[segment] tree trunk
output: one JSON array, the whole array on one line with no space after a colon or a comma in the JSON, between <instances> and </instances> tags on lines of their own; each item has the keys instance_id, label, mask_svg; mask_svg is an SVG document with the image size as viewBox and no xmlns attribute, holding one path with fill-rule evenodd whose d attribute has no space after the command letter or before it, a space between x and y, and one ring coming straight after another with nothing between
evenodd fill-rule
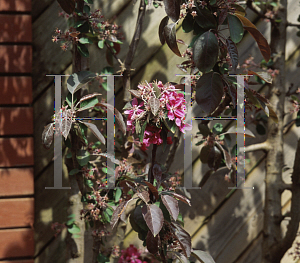
<instances>
[{"instance_id":1,"label":"tree trunk","mask_svg":"<svg viewBox=\"0 0 300 263\"><path fill-rule=\"evenodd\" d=\"M271 53L275 54L274 63L275 61L274 68L279 70L279 75L276 76L271 87L271 96L270 101L278 117L278 124L269 118L268 125L268 136L267 140L271 148L268 153L266 163L266 177L265 182L266 186L265 195L264 220L264 227L263 232L264 236L263 241L263 262L268 263L279 263L282 257L276 253L272 249L276 244L282 240L281 227L282 216L281 209L282 180L283 156L283 120L284 116L285 88L285 58L286 36L287 0L278 0L278 17L282 21L279 23L272 22L271 35Z\"/></svg>"}]
</instances>

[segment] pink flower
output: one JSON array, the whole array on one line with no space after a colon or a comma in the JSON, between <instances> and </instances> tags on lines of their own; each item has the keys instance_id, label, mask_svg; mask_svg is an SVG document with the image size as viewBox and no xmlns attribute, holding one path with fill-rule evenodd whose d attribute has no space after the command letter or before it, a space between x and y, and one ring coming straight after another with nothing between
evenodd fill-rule
<instances>
[{"instance_id":1,"label":"pink flower","mask_svg":"<svg viewBox=\"0 0 300 263\"><path fill-rule=\"evenodd\" d=\"M158 128L150 125L147 125L144 135L143 144L146 146L144 147L149 147L151 143L152 144L156 144L159 145L163 143L163 141L160 136L161 129Z\"/></svg>"},{"instance_id":2,"label":"pink flower","mask_svg":"<svg viewBox=\"0 0 300 263\"><path fill-rule=\"evenodd\" d=\"M137 248L133 245L131 244L126 250L122 250L121 255L118 262L121 263L146 263L146 261L142 261L140 257L140 253Z\"/></svg>"},{"instance_id":3,"label":"pink flower","mask_svg":"<svg viewBox=\"0 0 300 263\"><path fill-rule=\"evenodd\" d=\"M123 112L126 114L128 114L127 123L127 129L128 131L131 130L133 134L135 131L135 127L134 122L137 117L143 112L145 112L139 107L141 107L145 104L143 102L138 105L137 97L132 100L132 108Z\"/></svg>"}]
</instances>

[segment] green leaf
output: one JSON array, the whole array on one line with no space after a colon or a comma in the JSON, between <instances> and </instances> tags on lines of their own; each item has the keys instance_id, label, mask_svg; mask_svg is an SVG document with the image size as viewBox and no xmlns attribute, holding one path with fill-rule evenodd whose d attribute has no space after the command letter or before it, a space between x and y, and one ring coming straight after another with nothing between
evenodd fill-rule
<instances>
[{"instance_id":1,"label":"green leaf","mask_svg":"<svg viewBox=\"0 0 300 263\"><path fill-rule=\"evenodd\" d=\"M88 5L84 5L83 10L87 15L88 15L92 14L90 12L90 7Z\"/></svg>"},{"instance_id":2,"label":"green leaf","mask_svg":"<svg viewBox=\"0 0 300 263\"><path fill-rule=\"evenodd\" d=\"M97 97L93 97L91 98L81 102L80 105L80 110L84 110L86 109L93 108L99 101Z\"/></svg>"},{"instance_id":3,"label":"green leaf","mask_svg":"<svg viewBox=\"0 0 300 263\"><path fill-rule=\"evenodd\" d=\"M84 45L79 43L77 46L77 48L80 54L84 57L89 57L89 53L88 48Z\"/></svg>"},{"instance_id":4,"label":"green leaf","mask_svg":"<svg viewBox=\"0 0 300 263\"><path fill-rule=\"evenodd\" d=\"M219 73L214 72L210 72L201 76L197 83L196 88L196 99L197 103L206 113L210 113L212 112L217 108L221 101L223 94L224 94L223 85L222 79Z\"/></svg>"},{"instance_id":5,"label":"green leaf","mask_svg":"<svg viewBox=\"0 0 300 263\"><path fill-rule=\"evenodd\" d=\"M240 20L235 16L234 15L228 14L227 19L228 17L228 24L230 32L230 36L233 42L235 43L239 43L243 37L244 31L243 26Z\"/></svg>"},{"instance_id":6,"label":"green leaf","mask_svg":"<svg viewBox=\"0 0 300 263\"><path fill-rule=\"evenodd\" d=\"M84 0L85 2L89 4L93 4L93 0Z\"/></svg>"},{"instance_id":7,"label":"green leaf","mask_svg":"<svg viewBox=\"0 0 300 263\"><path fill-rule=\"evenodd\" d=\"M120 198L122 194L122 190L119 188L117 188L115 194L115 201L116 203L119 202Z\"/></svg>"},{"instance_id":8,"label":"green leaf","mask_svg":"<svg viewBox=\"0 0 300 263\"><path fill-rule=\"evenodd\" d=\"M77 174L80 170L78 169L72 169L69 173L69 175L73 175Z\"/></svg>"},{"instance_id":9,"label":"green leaf","mask_svg":"<svg viewBox=\"0 0 300 263\"><path fill-rule=\"evenodd\" d=\"M212 132L218 135L222 133L223 129L223 125L220 123L216 123L213 127L212 131L214 131Z\"/></svg>"},{"instance_id":10,"label":"green leaf","mask_svg":"<svg viewBox=\"0 0 300 263\"><path fill-rule=\"evenodd\" d=\"M211 0L209 1L210 5L215 5L216 4L216 0Z\"/></svg>"},{"instance_id":11,"label":"green leaf","mask_svg":"<svg viewBox=\"0 0 300 263\"><path fill-rule=\"evenodd\" d=\"M74 27L75 21L74 17L71 16L71 18L70 16L67 22L68 27L71 28L69 27Z\"/></svg>"},{"instance_id":12,"label":"green leaf","mask_svg":"<svg viewBox=\"0 0 300 263\"><path fill-rule=\"evenodd\" d=\"M210 32L206 32L200 36L195 42L193 49L193 58L197 67L200 71L204 73L208 72L213 68L216 63L218 58L218 54L219 50L218 41L214 33Z\"/></svg>"},{"instance_id":13,"label":"green leaf","mask_svg":"<svg viewBox=\"0 0 300 263\"><path fill-rule=\"evenodd\" d=\"M83 25L85 22L84 20L79 20L75 22L74 21L74 26L72 27L77 28Z\"/></svg>"},{"instance_id":14,"label":"green leaf","mask_svg":"<svg viewBox=\"0 0 300 263\"><path fill-rule=\"evenodd\" d=\"M145 121L141 128L139 136L140 142L143 142L145 130L147 125L147 122Z\"/></svg>"},{"instance_id":15,"label":"green leaf","mask_svg":"<svg viewBox=\"0 0 300 263\"><path fill-rule=\"evenodd\" d=\"M100 253L97 257L97 261L100 263L110 263L110 262L109 258L105 256ZM88 0L90 1L92 0Z\"/></svg>"},{"instance_id":16,"label":"green leaf","mask_svg":"<svg viewBox=\"0 0 300 263\"><path fill-rule=\"evenodd\" d=\"M300 125L300 111L298 111L296 121L295 123L298 128Z\"/></svg>"},{"instance_id":17,"label":"green leaf","mask_svg":"<svg viewBox=\"0 0 300 263\"><path fill-rule=\"evenodd\" d=\"M164 27L164 31L163 29L165 40L170 49L178 56L181 57L181 54L178 48L176 37L176 23L172 23Z\"/></svg>"},{"instance_id":18,"label":"green leaf","mask_svg":"<svg viewBox=\"0 0 300 263\"><path fill-rule=\"evenodd\" d=\"M86 178L85 183L88 187L93 188L94 185L92 180L87 179Z\"/></svg>"},{"instance_id":19,"label":"green leaf","mask_svg":"<svg viewBox=\"0 0 300 263\"><path fill-rule=\"evenodd\" d=\"M67 83L67 87L70 93L73 94L78 90L84 86L85 84L91 80L96 77L96 74L89 71L79 71L81 72L74 73L68 78Z\"/></svg>"},{"instance_id":20,"label":"green leaf","mask_svg":"<svg viewBox=\"0 0 300 263\"><path fill-rule=\"evenodd\" d=\"M83 166L87 165L88 161L89 163L90 157L90 153L87 151L82 149L80 150L79 150L76 157L79 164L79 165L83 167Z\"/></svg>"},{"instance_id":21,"label":"green leaf","mask_svg":"<svg viewBox=\"0 0 300 263\"><path fill-rule=\"evenodd\" d=\"M193 29L193 25L195 21L192 16L192 15L188 13L185 17L182 23L182 26L183 32L188 33L192 31Z\"/></svg>"},{"instance_id":22,"label":"green leaf","mask_svg":"<svg viewBox=\"0 0 300 263\"><path fill-rule=\"evenodd\" d=\"M75 224L73 224L71 228L68 228L68 232L72 234L76 234L81 232L79 227Z\"/></svg>"},{"instance_id":23,"label":"green leaf","mask_svg":"<svg viewBox=\"0 0 300 263\"><path fill-rule=\"evenodd\" d=\"M93 44L93 41L88 38L82 37L84 38L80 38L79 41L81 44Z\"/></svg>"},{"instance_id":24,"label":"green leaf","mask_svg":"<svg viewBox=\"0 0 300 263\"><path fill-rule=\"evenodd\" d=\"M104 44L105 40L99 40L98 42L98 46L101 50L102 49L104 48Z\"/></svg>"}]
</instances>

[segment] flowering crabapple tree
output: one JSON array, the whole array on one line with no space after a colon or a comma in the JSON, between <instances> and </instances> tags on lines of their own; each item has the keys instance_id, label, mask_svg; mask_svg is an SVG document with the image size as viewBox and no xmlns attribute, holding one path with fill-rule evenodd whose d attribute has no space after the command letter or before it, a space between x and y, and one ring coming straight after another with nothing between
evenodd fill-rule
<instances>
[{"instance_id":1,"label":"flowering crabapple tree","mask_svg":"<svg viewBox=\"0 0 300 263\"><path fill-rule=\"evenodd\" d=\"M42 135L43 143L47 148L51 145L54 133L63 135L68 149L70 185L80 200L74 208L69 221L62 225L67 228L77 246L70 248L70 257L83 263L82 253L93 253L92 263L114 260L121 262L172 262L176 260L182 262L192 262L196 259L206 263L215 262L207 252L192 249L191 236L183 229L183 222L178 205L179 201L191 205L188 198L175 192L174 186L175 176L168 171L178 145L180 136L187 130L191 129L191 125L185 122L186 103L184 95L184 81L177 83L148 82L144 79L136 88L131 86L131 67L142 31L146 8L150 5L165 9L167 16L163 18L157 30L161 43L166 43L174 54L185 59L178 67L187 74L191 74L192 100L210 117L218 117L226 111L234 116L237 109L237 80L228 73L235 73L239 63L237 44L242 40L245 30L254 38L264 59L258 72L250 69L251 59L243 63L247 74L255 76L258 82L269 83L274 91L269 99L249 87L253 82L249 77L245 78L245 108L263 112L270 117L268 127L270 134L266 143L255 149L264 149L269 151L268 167L275 163L281 164L278 160L278 140L282 140L282 107L284 95L274 92L284 85L284 55L272 57L285 47L286 0L277 1L271 10L274 17L267 16L272 25L271 48L264 37L252 23L245 17L247 8L255 10L261 17L266 15L259 12L251 0L245 6L237 1L215 0L140 0L136 26L124 63L118 57L122 42L120 26L106 21L100 10L92 11L93 0L57 0L64 11L60 14L67 18L69 29L65 32L57 29L52 41L60 44L64 51L73 46L73 73L67 81L68 94L61 109L61 123L55 126L54 122L47 125ZM86 84L92 81L99 81L105 89L102 75L115 72L109 67L98 73L88 72L89 45L94 43L105 52L109 64L116 60L122 73L125 105L123 109L123 115L112 105L98 99L99 93L86 94ZM202 138L199 144L205 142L199 157L214 171L218 170L222 160L231 171L231 179L235 180L236 163L224 141L225 133L237 133L232 130L225 131L220 124L216 125L212 129L208 129L209 120L203 120L198 127ZM264 262L277 262L288 248L294 239L294 224L288 231L289 241L278 236L274 238L277 232L278 222L274 222L274 208L277 212L280 206L278 186L273 190L275 182L269 178L267 174L275 172L267 170L266 189L266 196L272 196L278 201L276 209L266 201L264 252ZM86 114L103 117L107 111L113 112L120 131L116 138L121 152L126 152L126 156L112 156L105 151L106 134L94 124L80 119ZM139 251L133 246L123 250L120 257L119 245L120 239L107 249L110 232L114 231L127 220L151 255L150 259L144 259ZM85 227L74 215L79 214L92 229L94 244L90 252L80 251L80 229ZM140 151L147 152L151 149L151 163L130 164L129 159ZM176 25L180 22L185 33L192 32L195 36L189 45L176 38ZM172 144L166 164L160 164L156 157L158 146L165 152L167 144ZM87 135L89 129L99 141L89 143ZM110 176L114 176L114 189L106 188ZM105 159L111 160L116 166L113 172L108 168ZM182 55L177 44L185 45L186 49ZM298 220L299 212L292 221ZM130 203L134 204L132 209L128 209ZM292 187L297 191L299 184ZM272 240L283 241L276 244ZM300 168L295 166L294 173ZM283 10L278 6L284 6Z\"/></svg>"}]
</instances>

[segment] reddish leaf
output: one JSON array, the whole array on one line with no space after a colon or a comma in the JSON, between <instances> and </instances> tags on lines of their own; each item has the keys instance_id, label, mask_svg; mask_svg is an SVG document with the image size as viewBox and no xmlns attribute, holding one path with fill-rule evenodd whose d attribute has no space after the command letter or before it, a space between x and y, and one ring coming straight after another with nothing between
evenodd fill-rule
<instances>
[{"instance_id":1,"label":"reddish leaf","mask_svg":"<svg viewBox=\"0 0 300 263\"><path fill-rule=\"evenodd\" d=\"M190 200L187 198L183 196L173 192L169 193L167 194L169 194L183 202L189 205L190 207L191 205Z\"/></svg>"},{"instance_id":2,"label":"reddish leaf","mask_svg":"<svg viewBox=\"0 0 300 263\"><path fill-rule=\"evenodd\" d=\"M158 252L158 239L159 235L158 235L154 237L151 231L149 230L147 235L146 242L147 248L150 253L155 254Z\"/></svg>"},{"instance_id":3,"label":"reddish leaf","mask_svg":"<svg viewBox=\"0 0 300 263\"><path fill-rule=\"evenodd\" d=\"M191 238L188 232L185 231L180 225L176 223L172 223L172 229L175 235L178 240L181 247L185 256L189 258L191 254Z\"/></svg>"},{"instance_id":4,"label":"reddish leaf","mask_svg":"<svg viewBox=\"0 0 300 263\"><path fill-rule=\"evenodd\" d=\"M47 148L50 148L51 145L53 140L54 130L54 123L51 123L44 127L44 129L42 135L42 141L43 145Z\"/></svg>"},{"instance_id":5,"label":"reddish leaf","mask_svg":"<svg viewBox=\"0 0 300 263\"><path fill-rule=\"evenodd\" d=\"M210 113L214 111L217 108L221 101L222 97L224 93L223 88L223 84L222 79L219 73L214 72L210 72L205 74L200 77L197 83L196 88L196 99L197 103L205 112Z\"/></svg>"},{"instance_id":6,"label":"reddish leaf","mask_svg":"<svg viewBox=\"0 0 300 263\"><path fill-rule=\"evenodd\" d=\"M222 159L222 155L220 150L215 146L212 146L208 155L208 164L209 168L214 169L216 171L219 167Z\"/></svg>"},{"instance_id":7,"label":"reddish leaf","mask_svg":"<svg viewBox=\"0 0 300 263\"><path fill-rule=\"evenodd\" d=\"M237 99L237 91L235 86L231 84L228 86L228 92L231 98L234 108L236 107Z\"/></svg>"},{"instance_id":8,"label":"reddish leaf","mask_svg":"<svg viewBox=\"0 0 300 263\"><path fill-rule=\"evenodd\" d=\"M164 29L167 24L168 24L169 18L168 16L167 16L163 18L159 26L159 38L162 45L165 43Z\"/></svg>"},{"instance_id":9,"label":"reddish leaf","mask_svg":"<svg viewBox=\"0 0 300 263\"><path fill-rule=\"evenodd\" d=\"M195 42L193 49L193 58L196 65L199 70L204 73L209 72L214 66L217 61L219 49L218 41L214 33L207 31L198 38Z\"/></svg>"},{"instance_id":10,"label":"reddish leaf","mask_svg":"<svg viewBox=\"0 0 300 263\"><path fill-rule=\"evenodd\" d=\"M254 75L258 76L261 79L268 83L272 83L272 75L271 77L270 73L266 72L256 72L249 70L248 73L250 75Z\"/></svg>"},{"instance_id":11,"label":"reddish leaf","mask_svg":"<svg viewBox=\"0 0 300 263\"><path fill-rule=\"evenodd\" d=\"M166 195L161 195L161 198L163 203L175 221L177 220L179 213L178 201L174 198L172 196Z\"/></svg>"},{"instance_id":12,"label":"reddish leaf","mask_svg":"<svg viewBox=\"0 0 300 263\"><path fill-rule=\"evenodd\" d=\"M115 108L111 105L107 103L97 103L95 106L95 107L98 106L106 108L106 109L112 111L110 112L114 112L115 117L123 134L125 135L126 133L126 126L124 121L123 118L122 114Z\"/></svg>"},{"instance_id":13,"label":"reddish leaf","mask_svg":"<svg viewBox=\"0 0 300 263\"><path fill-rule=\"evenodd\" d=\"M196 6L197 14L198 15L194 18L198 25L205 30L208 30L213 28L217 28L217 22L214 15L212 13L208 8L203 8L199 5L198 1L194 1L194 2Z\"/></svg>"},{"instance_id":14,"label":"reddish leaf","mask_svg":"<svg viewBox=\"0 0 300 263\"><path fill-rule=\"evenodd\" d=\"M155 197L157 201L159 198L158 190L149 182L145 181L142 182L148 186L150 190L153 194Z\"/></svg>"},{"instance_id":15,"label":"reddish leaf","mask_svg":"<svg viewBox=\"0 0 300 263\"><path fill-rule=\"evenodd\" d=\"M174 22L177 22L178 18L179 20L180 12L180 5L178 0L163 0L165 7L166 14L167 14L170 19Z\"/></svg>"},{"instance_id":16,"label":"reddish leaf","mask_svg":"<svg viewBox=\"0 0 300 263\"><path fill-rule=\"evenodd\" d=\"M74 12L75 6L75 0L57 0L59 4L64 11L65 12L68 14L72 14Z\"/></svg>"},{"instance_id":17,"label":"reddish leaf","mask_svg":"<svg viewBox=\"0 0 300 263\"><path fill-rule=\"evenodd\" d=\"M234 42L229 38L227 40L226 38L226 43L227 49L231 60L233 71L234 69L234 73L236 71L238 64L238 51L236 46Z\"/></svg>"},{"instance_id":18,"label":"reddish leaf","mask_svg":"<svg viewBox=\"0 0 300 263\"><path fill-rule=\"evenodd\" d=\"M181 54L178 48L177 42L176 39L176 26L175 22L164 27L164 35L166 42L169 47L177 56L181 57Z\"/></svg>"},{"instance_id":19,"label":"reddish leaf","mask_svg":"<svg viewBox=\"0 0 300 263\"><path fill-rule=\"evenodd\" d=\"M80 122L82 123L88 127L96 137L101 143L105 144L105 139L104 137L95 124L90 123L86 122Z\"/></svg>"},{"instance_id":20,"label":"reddish leaf","mask_svg":"<svg viewBox=\"0 0 300 263\"><path fill-rule=\"evenodd\" d=\"M145 220L148 227L152 233L154 237L159 233L163 225L164 219L163 214L160 208L157 206L153 204L145 206L142 209L143 216Z\"/></svg>"},{"instance_id":21,"label":"reddish leaf","mask_svg":"<svg viewBox=\"0 0 300 263\"><path fill-rule=\"evenodd\" d=\"M255 26L255 25L251 23L248 19L242 16L242 15L237 14L235 15L239 18L243 25L246 30L250 33L257 43L260 50L266 62L268 62L270 58L271 54L270 46L269 46L267 41L264 37L258 30Z\"/></svg>"},{"instance_id":22,"label":"reddish leaf","mask_svg":"<svg viewBox=\"0 0 300 263\"><path fill-rule=\"evenodd\" d=\"M132 199L129 199L131 200L125 201L119 204L119 206L117 206L112 215L110 224L113 229L116 225L123 212L124 212L128 204Z\"/></svg>"},{"instance_id":23,"label":"reddish leaf","mask_svg":"<svg viewBox=\"0 0 300 263\"><path fill-rule=\"evenodd\" d=\"M159 109L160 105L160 100L156 98L152 97L151 97L149 101L150 109L151 107L151 112L152 112L155 117Z\"/></svg>"}]
</instances>

